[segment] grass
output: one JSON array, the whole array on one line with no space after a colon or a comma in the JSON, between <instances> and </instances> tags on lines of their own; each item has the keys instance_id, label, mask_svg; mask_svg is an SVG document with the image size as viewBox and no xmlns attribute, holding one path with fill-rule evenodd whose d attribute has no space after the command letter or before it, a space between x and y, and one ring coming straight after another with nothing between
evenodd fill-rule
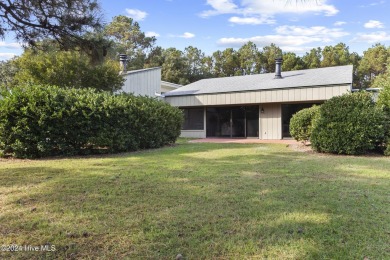
<instances>
[{"instance_id":1,"label":"grass","mask_svg":"<svg viewBox=\"0 0 390 260\"><path fill-rule=\"evenodd\" d=\"M29 161L9 160L0 162L0 245L38 246L47 245L56 247L54 252L37 251L0 252L0 258L13 259L67 258L116 259L124 258L139 259L174 259L179 252L186 259L362 259L390 259L390 159L385 157L354 157L321 155L294 151L284 145L266 144L192 144L182 140L178 145L155 150L109 156Z\"/></svg>"}]
</instances>

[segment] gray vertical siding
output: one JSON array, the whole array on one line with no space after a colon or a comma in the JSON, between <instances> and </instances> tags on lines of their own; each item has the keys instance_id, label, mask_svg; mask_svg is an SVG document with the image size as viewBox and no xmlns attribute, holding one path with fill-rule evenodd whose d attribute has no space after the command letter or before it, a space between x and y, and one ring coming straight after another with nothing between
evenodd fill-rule
<instances>
[{"instance_id":1,"label":"gray vertical siding","mask_svg":"<svg viewBox=\"0 0 390 260\"><path fill-rule=\"evenodd\" d=\"M324 101L336 96L349 92L351 89L351 85L347 84L345 85L317 86L301 88L279 89L241 92L236 92L211 94L178 96L169 96L164 99L173 106L181 107L212 106L259 104L259 109L263 108L265 113L259 113L259 138L267 140L278 139L282 139L282 112L281 105L284 103L299 103ZM183 137L206 138L206 119L205 121L205 129L194 131L187 130L182 132Z\"/></svg>"},{"instance_id":2,"label":"gray vertical siding","mask_svg":"<svg viewBox=\"0 0 390 260\"><path fill-rule=\"evenodd\" d=\"M264 105L260 105L260 111L262 107L264 111L264 113L259 113L260 121L260 134L259 138L267 140L268 139L282 139L282 135L281 132L282 128L281 123L281 104L262 104Z\"/></svg>"},{"instance_id":3,"label":"gray vertical siding","mask_svg":"<svg viewBox=\"0 0 390 260\"><path fill-rule=\"evenodd\" d=\"M195 95L179 96L168 96L164 99L173 106L184 107L220 105L231 105L246 104L267 103L292 102L324 101L331 98L331 97L340 95L346 93L351 90L351 85L339 85L335 86L319 86L300 88L281 89L256 91L223 93Z\"/></svg>"},{"instance_id":4,"label":"gray vertical siding","mask_svg":"<svg viewBox=\"0 0 390 260\"><path fill-rule=\"evenodd\" d=\"M155 93L161 93L161 68L154 68L152 69L148 69L130 72L122 76L126 79L123 86L121 90L127 93L132 93L136 95L148 96L155 97Z\"/></svg>"}]
</instances>

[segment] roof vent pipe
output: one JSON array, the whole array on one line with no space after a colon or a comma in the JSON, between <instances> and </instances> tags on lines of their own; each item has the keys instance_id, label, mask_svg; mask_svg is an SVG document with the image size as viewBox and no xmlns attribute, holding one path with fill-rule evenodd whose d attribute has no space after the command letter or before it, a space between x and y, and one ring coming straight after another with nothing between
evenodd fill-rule
<instances>
[{"instance_id":1,"label":"roof vent pipe","mask_svg":"<svg viewBox=\"0 0 390 260\"><path fill-rule=\"evenodd\" d=\"M121 70L120 74L123 74L127 72L127 55L125 54L120 54L119 57Z\"/></svg>"},{"instance_id":2,"label":"roof vent pipe","mask_svg":"<svg viewBox=\"0 0 390 260\"><path fill-rule=\"evenodd\" d=\"M275 61L275 77L273 78L277 79L281 79L282 77L281 73L282 71L282 65L283 59L281 58L276 58Z\"/></svg>"}]
</instances>

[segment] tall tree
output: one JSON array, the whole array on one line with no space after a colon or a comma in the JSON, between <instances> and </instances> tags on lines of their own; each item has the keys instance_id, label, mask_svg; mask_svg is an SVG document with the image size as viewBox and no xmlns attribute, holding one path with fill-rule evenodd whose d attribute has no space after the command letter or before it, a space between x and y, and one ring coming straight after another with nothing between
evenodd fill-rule
<instances>
[{"instance_id":1,"label":"tall tree","mask_svg":"<svg viewBox=\"0 0 390 260\"><path fill-rule=\"evenodd\" d=\"M382 105L386 107L386 111L388 112L390 117L390 68L389 66L386 72L386 73L378 75L373 81L371 87L376 88L381 88L380 95L379 93L378 101L379 105Z\"/></svg>"},{"instance_id":2,"label":"tall tree","mask_svg":"<svg viewBox=\"0 0 390 260\"><path fill-rule=\"evenodd\" d=\"M213 77L226 77L238 75L242 75L242 71L240 68L240 64L237 52L232 48L228 48L222 51L219 50L214 52L212 56L212 60L214 61L213 68Z\"/></svg>"},{"instance_id":3,"label":"tall tree","mask_svg":"<svg viewBox=\"0 0 390 260\"><path fill-rule=\"evenodd\" d=\"M202 67L203 73L204 78L209 78L213 76L213 73L214 61L212 56L205 56L204 58L203 56L202 63L203 64Z\"/></svg>"},{"instance_id":4,"label":"tall tree","mask_svg":"<svg viewBox=\"0 0 390 260\"><path fill-rule=\"evenodd\" d=\"M164 50L162 47L158 46L157 47L153 47L151 51L147 54L147 58L146 58L144 66L145 68L160 67L162 66L164 62L164 58L163 56Z\"/></svg>"},{"instance_id":5,"label":"tall tree","mask_svg":"<svg viewBox=\"0 0 390 260\"><path fill-rule=\"evenodd\" d=\"M115 91L121 89L123 82L123 78L118 75L119 67L118 62L108 60L104 63L99 65L92 65L89 58L86 54L76 51L49 51L47 52L28 49L21 55L12 62L17 69L10 85L20 85L29 83L43 85L54 85L66 88L86 88L88 87L108 91Z\"/></svg>"},{"instance_id":6,"label":"tall tree","mask_svg":"<svg viewBox=\"0 0 390 260\"><path fill-rule=\"evenodd\" d=\"M361 84L363 88L369 87L375 77L386 72L387 65L390 58L390 50L383 45L378 43L373 46L366 51L364 51L358 70L359 76L361 80Z\"/></svg>"},{"instance_id":7,"label":"tall tree","mask_svg":"<svg viewBox=\"0 0 390 260\"><path fill-rule=\"evenodd\" d=\"M226 48L222 53L223 62L222 65L223 72L225 76L230 76L241 75L240 65L237 53L233 48Z\"/></svg>"},{"instance_id":8,"label":"tall tree","mask_svg":"<svg viewBox=\"0 0 390 260\"><path fill-rule=\"evenodd\" d=\"M141 31L140 25L131 18L121 15L113 18L112 22L108 24L105 28L105 35L114 41L114 47L110 52L111 57L116 57L120 53L124 53L128 55L129 63L129 69L138 69L143 68L147 54L151 51L156 39L155 37L147 37L144 32Z\"/></svg>"},{"instance_id":9,"label":"tall tree","mask_svg":"<svg viewBox=\"0 0 390 260\"><path fill-rule=\"evenodd\" d=\"M199 49L195 47L191 46L185 48L184 53L185 62L187 67L187 73L186 78L187 78L189 82L194 82L203 78L204 78L203 71L204 73L203 66L203 60L205 56L205 54Z\"/></svg>"},{"instance_id":10,"label":"tall tree","mask_svg":"<svg viewBox=\"0 0 390 260\"><path fill-rule=\"evenodd\" d=\"M350 58L349 47L345 45L347 44L341 43L339 43L334 46L326 46L322 51L322 56L323 58L321 62L321 67L328 67L335 66L346 65L350 64Z\"/></svg>"},{"instance_id":11,"label":"tall tree","mask_svg":"<svg viewBox=\"0 0 390 260\"><path fill-rule=\"evenodd\" d=\"M282 70L285 71L299 70L304 69L305 66L303 60L302 62L302 58L291 52L288 52L283 54L283 59Z\"/></svg>"},{"instance_id":12,"label":"tall tree","mask_svg":"<svg viewBox=\"0 0 390 260\"><path fill-rule=\"evenodd\" d=\"M189 81L186 77L186 72L187 68L185 59L182 51L178 50L175 48L169 48L163 51L163 53L164 61L162 65L162 79L169 82L180 84L184 85L189 83Z\"/></svg>"},{"instance_id":13,"label":"tall tree","mask_svg":"<svg viewBox=\"0 0 390 260\"><path fill-rule=\"evenodd\" d=\"M321 52L322 54L322 50L319 46L318 48L314 48L310 50L310 52L305 54L302 59L305 65L305 67L309 69L318 68L321 66L321 61L322 57Z\"/></svg>"},{"instance_id":14,"label":"tall tree","mask_svg":"<svg viewBox=\"0 0 390 260\"><path fill-rule=\"evenodd\" d=\"M260 53L256 45L252 42L248 42L248 43L242 46L237 52L240 64L240 69L242 69L244 75L247 75L260 73L261 62L261 58Z\"/></svg>"},{"instance_id":15,"label":"tall tree","mask_svg":"<svg viewBox=\"0 0 390 260\"><path fill-rule=\"evenodd\" d=\"M226 76L223 70L223 56L221 51L219 50L217 51L216 51L212 54L212 58L214 62L213 70L212 75L213 73L213 77L222 77Z\"/></svg>"},{"instance_id":16,"label":"tall tree","mask_svg":"<svg viewBox=\"0 0 390 260\"><path fill-rule=\"evenodd\" d=\"M282 57L282 50L277 46L273 43L271 45L263 47L263 52L262 54L264 58L263 60L262 71L260 72L264 73L268 73L276 71L275 70L275 59L278 58Z\"/></svg>"},{"instance_id":17,"label":"tall tree","mask_svg":"<svg viewBox=\"0 0 390 260\"><path fill-rule=\"evenodd\" d=\"M99 6L95 0L68 0L46 1L22 0L2 0L0 3L0 37L4 37L8 32L13 32L21 43L32 45L44 39L51 38L58 42L61 48L67 49L88 44L88 40L82 38L85 33L101 26L101 18L99 12Z\"/></svg>"},{"instance_id":18,"label":"tall tree","mask_svg":"<svg viewBox=\"0 0 390 260\"><path fill-rule=\"evenodd\" d=\"M361 77L358 70L360 62L362 58L358 53L354 52L350 54L350 64L353 65L353 84L354 88L361 88L362 86L362 82Z\"/></svg>"},{"instance_id":19,"label":"tall tree","mask_svg":"<svg viewBox=\"0 0 390 260\"><path fill-rule=\"evenodd\" d=\"M12 59L7 61L0 61L0 89L10 89L12 86L13 85L14 77L17 71L17 67L15 65L14 60L15 58Z\"/></svg>"}]
</instances>

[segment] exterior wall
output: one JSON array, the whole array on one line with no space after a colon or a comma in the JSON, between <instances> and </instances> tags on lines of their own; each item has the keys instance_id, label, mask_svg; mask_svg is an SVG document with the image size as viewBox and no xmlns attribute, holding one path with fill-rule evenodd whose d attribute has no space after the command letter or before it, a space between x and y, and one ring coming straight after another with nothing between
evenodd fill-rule
<instances>
[{"instance_id":1,"label":"exterior wall","mask_svg":"<svg viewBox=\"0 0 390 260\"><path fill-rule=\"evenodd\" d=\"M277 139L282 139L282 122L281 115L282 117L281 104L279 103L277 104L268 104L260 105L259 107L260 111L262 108L264 112L262 114L259 110L259 139L263 139L267 140L268 139L272 140ZM194 138L206 138L206 107L204 113L204 130L181 130L181 137Z\"/></svg>"},{"instance_id":2,"label":"exterior wall","mask_svg":"<svg viewBox=\"0 0 390 260\"><path fill-rule=\"evenodd\" d=\"M341 85L339 86L327 86L299 88L281 89L256 91L244 92L236 92L198 95L178 96L168 96L164 99L173 106L181 107L200 106L223 105L252 104L256 104L290 102L300 102L321 101L329 99L335 96L339 96L352 90L350 85Z\"/></svg>"},{"instance_id":3,"label":"exterior wall","mask_svg":"<svg viewBox=\"0 0 390 260\"><path fill-rule=\"evenodd\" d=\"M132 93L136 95L144 95L154 97L156 97L155 93L161 93L161 68L154 68L152 69L148 69L136 71L131 71L122 75L125 79L124 85L121 90L127 93Z\"/></svg>"},{"instance_id":4,"label":"exterior wall","mask_svg":"<svg viewBox=\"0 0 390 260\"><path fill-rule=\"evenodd\" d=\"M268 104L260 105L260 110L263 109L263 113L260 112L259 115L260 119L259 120L260 125L259 138L262 139L268 140L269 139L282 139L282 118L281 120L282 113L281 109L281 105L280 103L278 104Z\"/></svg>"},{"instance_id":5,"label":"exterior wall","mask_svg":"<svg viewBox=\"0 0 390 260\"><path fill-rule=\"evenodd\" d=\"M193 138L206 138L206 131L204 130L181 130L181 134L180 137Z\"/></svg>"},{"instance_id":6,"label":"exterior wall","mask_svg":"<svg viewBox=\"0 0 390 260\"><path fill-rule=\"evenodd\" d=\"M350 85L341 85L339 86L328 86L300 88L284 89L269 90L245 92L237 92L212 94L165 97L165 100L172 105L179 107L214 106L254 104L259 104L259 110L264 109L263 113L259 112L259 138L266 140L282 139L282 103L300 103L315 102L327 100L335 96L339 96L352 90ZM204 112L204 130L182 130L181 137L198 138L206 138L206 112Z\"/></svg>"}]
</instances>

